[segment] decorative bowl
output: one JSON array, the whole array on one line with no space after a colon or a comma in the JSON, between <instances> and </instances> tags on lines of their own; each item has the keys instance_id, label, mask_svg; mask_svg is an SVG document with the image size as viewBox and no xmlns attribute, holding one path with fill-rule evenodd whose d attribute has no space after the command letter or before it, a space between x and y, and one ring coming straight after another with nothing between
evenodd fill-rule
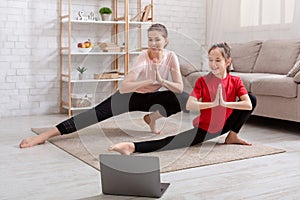
<instances>
[{"instance_id":1,"label":"decorative bowl","mask_svg":"<svg viewBox=\"0 0 300 200\"><path fill-rule=\"evenodd\" d=\"M91 51L93 49L91 48L78 48L79 51L83 53L87 53Z\"/></svg>"}]
</instances>

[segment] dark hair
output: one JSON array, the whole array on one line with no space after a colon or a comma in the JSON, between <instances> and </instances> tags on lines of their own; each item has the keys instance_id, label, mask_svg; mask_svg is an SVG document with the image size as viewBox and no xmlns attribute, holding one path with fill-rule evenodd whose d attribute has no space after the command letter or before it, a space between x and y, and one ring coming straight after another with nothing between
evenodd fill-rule
<instances>
[{"instance_id":1,"label":"dark hair","mask_svg":"<svg viewBox=\"0 0 300 200\"><path fill-rule=\"evenodd\" d=\"M211 46L209 50L208 49L208 54L213 50L217 48L219 48L222 55L225 59L225 60L229 60L231 57L231 49L229 45L225 42L220 42L222 43L217 43ZM229 71L230 66L231 65L229 65L226 70L227 72L228 74L230 70Z\"/></svg>"},{"instance_id":2,"label":"dark hair","mask_svg":"<svg viewBox=\"0 0 300 200\"><path fill-rule=\"evenodd\" d=\"M217 43L213 45L212 45L208 51L209 54L213 49L219 48L222 49L221 52L223 57L228 60L230 57L231 59L231 49L229 45L225 42L221 42L223 43Z\"/></svg>"},{"instance_id":3,"label":"dark hair","mask_svg":"<svg viewBox=\"0 0 300 200\"><path fill-rule=\"evenodd\" d=\"M157 23L156 24L152 24L148 29L148 32L153 31L157 31L161 32L163 37L166 38L168 37L168 32L165 26L161 24Z\"/></svg>"}]
</instances>

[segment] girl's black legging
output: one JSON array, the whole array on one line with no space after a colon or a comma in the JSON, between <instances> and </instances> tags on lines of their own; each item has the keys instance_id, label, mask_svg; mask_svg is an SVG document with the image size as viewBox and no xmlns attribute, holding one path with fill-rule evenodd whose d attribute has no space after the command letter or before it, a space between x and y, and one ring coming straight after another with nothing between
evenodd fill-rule
<instances>
[{"instance_id":1,"label":"girl's black legging","mask_svg":"<svg viewBox=\"0 0 300 200\"><path fill-rule=\"evenodd\" d=\"M237 133L239 132L241 128L245 123L248 119L256 106L256 97L249 92L249 96L252 104L252 110L238 110L234 109L232 113L226 121L225 125L224 125L223 129L216 133L209 133L202 129L198 128L194 128L190 130L180 133L174 136L171 136L158 140L139 142L134 143L135 147L135 152L147 153L148 152L161 151L170 150L187 147L195 145L219 136L226 133L231 130Z\"/></svg>"},{"instance_id":2,"label":"girl's black legging","mask_svg":"<svg viewBox=\"0 0 300 200\"><path fill-rule=\"evenodd\" d=\"M189 96L187 93L176 94L168 90L166 91L159 91L151 93L147 93L143 94L139 93L128 93L122 94L118 91L114 94L93 108L68 119L62 122L56 126L61 134L66 134L71 133L109 118L126 112L135 111L142 111L149 112L159 111L161 115L168 117L173 114L177 113L181 111L186 111L186 103Z\"/></svg>"}]
</instances>

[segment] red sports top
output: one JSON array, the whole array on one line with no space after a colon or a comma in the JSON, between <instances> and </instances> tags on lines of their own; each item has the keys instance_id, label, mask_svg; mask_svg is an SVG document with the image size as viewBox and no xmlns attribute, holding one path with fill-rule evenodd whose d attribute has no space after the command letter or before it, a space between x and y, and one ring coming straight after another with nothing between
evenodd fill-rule
<instances>
[{"instance_id":1,"label":"red sports top","mask_svg":"<svg viewBox=\"0 0 300 200\"><path fill-rule=\"evenodd\" d=\"M228 74L226 78L220 79L211 73L207 75L199 78L198 79L192 92L191 95L196 98L202 102L211 102L215 99L219 84L222 84L222 89L223 99L227 102L235 102L239 97L248 93L241 80L239 77ZM193 120L194 127L198 127L211 133L215 133L219 131L223 128L226 121L231 114L233 109L227 108L220 106L215 107L206 109L202 109L200 115Z\"/></svg>"}]
</instances>

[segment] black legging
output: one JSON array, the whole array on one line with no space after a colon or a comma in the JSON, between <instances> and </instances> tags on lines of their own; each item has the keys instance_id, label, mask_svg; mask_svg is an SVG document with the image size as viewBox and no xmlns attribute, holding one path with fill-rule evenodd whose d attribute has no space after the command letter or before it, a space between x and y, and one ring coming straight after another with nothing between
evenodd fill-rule
<instances>
[{"instance_id":1,"label":"black legging","mask_svg":"<svg viewBox=\"0 0 300 200\"><path fill-rule=\"evenodd\" d=\"M252 110L240 110L234 109L232 113L226 121L225 125L224 125L223 129L216 133L209 133L202 129L198 128L194 128L184 132L178 134L174 136L171 136L158 140L139 142L134 143L135 147L135 152L147 153L148 152L161 151L170 150L187 147L195 145L219 136L228 132L229 131L233 131L237 133L239 132L241 128L245 123L248 119L256 106L256 97L249 92L249 96L252 104Z\"/></svg>"},{"instance_id":2,"label":"black legging","mask_svg":"<svg viewBox=\"0 0 300 200\"><path fill-rule=\"evenodd\" d=\"M56 126L61 134L66 134L71 133L107 119L113 116L116 116L123 113L133 111L146 111L144 112L152 111L150 112L158 111L162 115L167 117L173 114L177 113L181 111L186 111L186 103L189 96L187 93L176 94L168 90L166 91L159 91L151 93L147 93L143 94L139 93L128 93L122 94L118 91L114 94L93 108L68 119L62 122Z\"/></svg>"}]
</instances>

